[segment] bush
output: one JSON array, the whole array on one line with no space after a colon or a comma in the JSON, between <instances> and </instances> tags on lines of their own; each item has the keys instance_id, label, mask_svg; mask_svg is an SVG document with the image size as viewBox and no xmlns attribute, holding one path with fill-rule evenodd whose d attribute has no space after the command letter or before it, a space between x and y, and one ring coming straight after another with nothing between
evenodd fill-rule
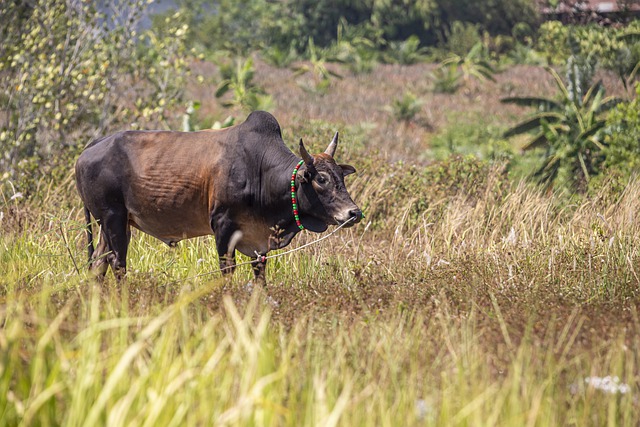
<instances>
[{"instance_id":1,"label":"bush","mask_svg":"<svg viewBox=\"0 0 640 427\"><path fill-rule=\"evenodd\" d=\"M416 115L421 111L424 101L417 97L416 95L409 91L405 91L402 98L394 99L391 105L387 106L387 110L390 111L394 118L399 121L406 123L413 121Z\"/></svg>"},{"instance_id":2,"label":"bush","mask_svg":"<svg viewBox=\"0 0 640 427\"><path fill-rule=\"evenodd\" d=\"M591 178L602 172L601 165L607 153L603 144L603 135L606 123L604 115L621 101L613 97L604 97L605 89L601 82L591 83L592 71L590 62L572 56L568 62L567 76L568 84L564 83L557 73L551 68L546 69L554 78L561 100L532 96L503 98L501 102L534 108L536 112L507 131L504 136L509 137L534 131L534 134L522 149L526 151L544 148L541 165L535 173L536 177L549 188L556 182L584 191Z\"/></svg>"},{"instance_id":3,"label":"bush","mask_svg":"<svg viewBox=\"0 0 640 427\"><path fill-rule=\"evenodd\" d=\"M67 171L75 155L87 141L117 127L166 123L169 108L180 103L184 76L187 71L183 38L187 31L183 24L178 27L168 24L165 36L148 31L140 37L135 30L146 4L145 0L128 0L109 6L114 12L108 16L99 12L91 2L77 2L69 0L39 0L30 8L2 8L1 13L3 42L0 51L0 85L6 89L6 95L0 98L0 162L1 178L13 180L21 190L27 191L39 176L49 175L58 165ZM143 49L138 49L139 43L145 44Z\"/></svg>"},{"instance_id":4,"label":"bush","mask_svg":"<svg viewBox=\"0 0 640 427\"><path fill-rule=\"evenodd\" d=\"M606 147L605 151L607 155L604 164L605 168L622 173L624 177L640 171L640 83L635 88L636 94L635 98L629 102L621 103L616 106L611 112L607 120L607 130L605 138Z\"/></svg>"},{"instance_id":5,"label":"bush","mask_svg":"<svg viewBox=\"0 0 640 427\"><path fill-rule=\"evenodd\" d=\"M637 31L640 27L640 23L636 21L626 28L603 27L595 25L581 26L572 26L564 25L558 21L550 21L543 24L538 31L537 49L541 51L549 63L559 65L564 64L576 48L580 56L597 58L600 66L623 73L628 73L640 60L640 44L620 37L630 32ZM574 42L576 46L572 46Z\"/></svg>"}]
</instances>

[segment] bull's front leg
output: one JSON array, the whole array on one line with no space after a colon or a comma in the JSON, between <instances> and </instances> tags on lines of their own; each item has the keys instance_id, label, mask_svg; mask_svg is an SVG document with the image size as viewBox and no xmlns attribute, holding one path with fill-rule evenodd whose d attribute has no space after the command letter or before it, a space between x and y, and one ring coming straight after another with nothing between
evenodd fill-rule
<instances>
[{"instance_id":1,"label":"bull's front leg","mask_svg":"<svg viewBox=\"0 0 640 427\"><path fill-rule=\"evenodd\" d=\"M251 262L252 267L254 275L254 284L261 286L266 286L266 274L265 274L267 259L265 254L259 254L256 259Z\"/></svg>"},{"instance_id":2,"label":"bull's front leg","mask_svg":"<svg viewBox=\"0 0 640 427\"><path fill-rule=\"evenodd\" d=\"M224 276L229 276L234 272L236 267L235 254L235 248L238 241L243 235L236 227L229 217L226 212L214 212L211 217L211 226L214 232L216 243L216 247L218 254L220 269Z\"/></svg>"},{"instance_id":3,"label":"bull's front leg","mask_svg":"<svg viewBox=\"0 0 640 427\"><path fill-rule=\"evenodd\" d=\"M235 270L236 266L235 257L235 253L226 252L221 252L220 248L218 249L219 255L219 263L220 269L223 275L227 276L232 274Z\"/></svg>"}]
</instances>

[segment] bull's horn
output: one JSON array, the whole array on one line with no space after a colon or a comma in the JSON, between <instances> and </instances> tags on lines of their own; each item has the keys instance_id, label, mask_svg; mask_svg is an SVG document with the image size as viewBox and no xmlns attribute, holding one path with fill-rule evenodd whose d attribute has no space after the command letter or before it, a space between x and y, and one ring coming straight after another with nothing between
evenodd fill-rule
<instances>
[{"instance_id":1,"label":"bull's horn","mask_svg":"<svg viewBox=\"0 0 640 427\"><path fill-rule=\"evenodd\" d=\"M334 157L337 146L338 140L338 132L336 132L331 142L325 151L325 155L326 153L332 157Z\"/></svg>"},{"instance_id":2,"label":"bull's horn","mask_svg":"<svg viewBox=\"0 0 640 427\"><path fill-rule=\"evenodd\" d=\"M302 139L300 139L299 146L300 155L306 164L313 164L314 159L313 158L307 151L303 143Z\"/></svg>"}]
</instances>

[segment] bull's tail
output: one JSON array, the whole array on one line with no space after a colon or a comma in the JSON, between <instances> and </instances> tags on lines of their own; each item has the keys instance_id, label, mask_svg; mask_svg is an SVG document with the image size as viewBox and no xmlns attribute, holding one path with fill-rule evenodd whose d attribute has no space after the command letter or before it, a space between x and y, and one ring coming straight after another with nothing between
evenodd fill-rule
<instances>
[{"instance_id":1,"label":"bull's tail","mask_svg":"<svg viewBox=\"0 0 640 427\"><path fill-rule=\"evenodd\" d=\"M91 221L91 214L88 208L85 205L84 209L86 224L87 239L88 257L88 262L90 263L92 259L94 253L93 236Z\"/></svg>"}]
</instances>

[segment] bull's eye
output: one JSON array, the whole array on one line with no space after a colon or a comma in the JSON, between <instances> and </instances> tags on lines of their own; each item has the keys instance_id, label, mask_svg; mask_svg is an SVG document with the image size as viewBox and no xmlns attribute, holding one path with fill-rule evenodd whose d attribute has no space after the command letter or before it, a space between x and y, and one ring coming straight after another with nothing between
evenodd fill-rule
<instances>
[{"instance_id":1,"label":"bull's eye","mask_svg":"<svg viewBox=\"0 0 640 427\"><path fill-rule=\"evenodd\" d=\"M316 179L316 182L320 185L325 185L328 181L326 177L322 174L319 174Z\"/></svg>"}]
</instances>

